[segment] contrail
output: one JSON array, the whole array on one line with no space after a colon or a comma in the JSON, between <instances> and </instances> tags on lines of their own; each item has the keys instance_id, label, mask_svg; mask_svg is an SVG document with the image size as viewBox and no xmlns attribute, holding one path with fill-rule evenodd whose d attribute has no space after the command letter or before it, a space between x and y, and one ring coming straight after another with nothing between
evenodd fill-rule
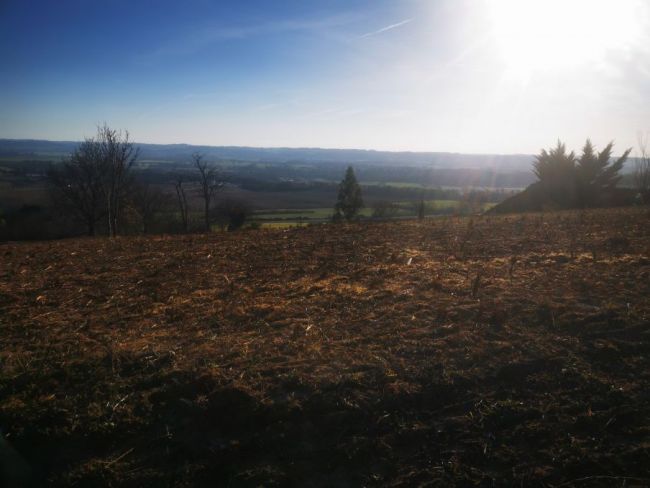
<instances>
[{"instance_id":1,"label":"contrail","mask_svg":"<svg viewBox=\"0 0 650 488\"><path fill-rule=\"evenodd\" d=\"M412 22L415 19L411 18L410 18L394 24L389 25L375 31L369 32L360 36L360 38L364 38L380 34L382 33Z\"/></svg>"}]
</instances>

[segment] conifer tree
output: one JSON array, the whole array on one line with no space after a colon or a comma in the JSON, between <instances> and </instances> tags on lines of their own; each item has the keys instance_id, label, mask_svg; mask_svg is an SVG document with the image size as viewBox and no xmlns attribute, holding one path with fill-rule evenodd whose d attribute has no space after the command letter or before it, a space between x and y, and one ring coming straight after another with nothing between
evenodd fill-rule
<instances>
[{"instance_id":1,"label":"conifer tree","mask_svg":"<svg viewBox=\"0 0 650 488\"><path fill-rule=\"evenodd\" d=\"M631 149L626 150L623 155L610 164L611 155L613 147L613 142L610 142L602 151L597 152L589 139L585 143L581 157L578 159L575 167L580 199L581 204L589 206L594 204L603 191L614 188L621 178L619 173L631 150Z\"/></svg>"},{"instance_id":2,"label":"conifer tree","mask_svg":"<svg viewBox=\"0 0 650 488\"><path fill-rule=\"evenodd\" d=\"M345 178L340 182L337 201L335 207L335 219L344 218L349 221L353 219L357 216L360 209L364 206L360 188L353 170L352 166L349 166L346 171Z\"/></svg>"},{"instance_id":3,"label":"conifer tree","mask_svg":"<svg viewBox=\"0 0 650 488\"><path fill-rule=\"evenodd\" d=\"M544 148L536 158L533 164L533 171L538 178L546 194L554 203L564 207L570 207L575 205L576 199L575 164L576 157L574 152L567 153L565 144L558 141L556 147L552 148L547 152Z\"/></svg>"},{"instance_id":4,"label":"conifer tree","mask_svg":"<svg viewBox=\"0 0 650 488\"><path fill-rule=\"evenodd\" d=\"M533 163L533 170L548 197L555 203L562 207L587 206L597 205L600 199L614 188L621 178L620 172L631 150L627 150L619 158L612 160L613 141L609 143L602 151L598 152L590 140L587 140L580 157L576 157L574 152L567 153L565 145L559 141L556 147L549 150L542 150Z\"/></svg>"}]
</instances>

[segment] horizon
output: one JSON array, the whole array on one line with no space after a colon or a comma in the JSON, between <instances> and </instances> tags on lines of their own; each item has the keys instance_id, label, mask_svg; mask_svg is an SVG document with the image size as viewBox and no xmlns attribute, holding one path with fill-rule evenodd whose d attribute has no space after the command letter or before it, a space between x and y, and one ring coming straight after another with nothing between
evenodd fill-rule
<instances>
[{"instance_id":1,"label":"horizon","mask_svg":"<svg viewBox=\"0 0 650 488\"><path fill-rule=\"evenodd\" d=\"M6 69L0 77L0 105L5 107L0 126L0 138L76 141L93 135L98 120L128 131L139 144L180 144L208 146L516 155L536 154L559 139L577 151L588 137L600 148L614 139L616 153L637 145L639 136L650 132L650 121L642 110L650 92L650 5L639 0L617 2L576 0L570 2L531 0L523 5L513 0L372 2L365 0L308 3L288 0L270 6L260 1L239 5L233 2L141 3L114 2L110 7L70 0L53 5L41 1L29 6L12 0L0 6L0 37ZM553 38L542 35L549 21L557 28Z\"/></svg>"},{"instance_id":2,"label":"horizon","mask_svg":"<svg viewBox=\"0 0 650 488\"><path fill-rule=\"evenodd\" d=\"M131 140L134 145L173 146L207 147L212 148L227 148L246 149L269 150L312 150L335 151L354 151L388 153L439 154L473 156L483 156L526 157L530 156L535 157L542 148L535 152L515 152L511 153L497 152L490 152L448 151L442 150L438 151L416 150L396 150L355 147L333 147L311 146L266 146L232 145L195 144L182 142L171 143L157 142L147 142ZM32 138L10 138L0 137L0 141L30 141L39 142L80 144L84 139L71 140L44 139ZM617 149L616 141L612 141L615 143L612 157L618 156L624 152L626 148L621 148L620 153ZM629 162L635 161L637 157L634 153L635 147L630 146L633 150L631 155L627 158ZM577 153L584 145L584 141L583 144L575 148L569 147L569 150L575 150ZM600 145L593 143L597 149L601 149L605 144Z\"/></svg>"},{"instance_id":3,"label":"horizon","mask_svg":"<svg viewBox=\"0 0 650 488\"><path fill-rule=\"evenodd\" d=\"M314 150L337 151L353 151L374 152L397 153L412 153L417 154L421 153L450 154L477 156L530 156L534 153L481 153L449 151L425 151L403 150L387 150L371 148L353 147L333 147L311 146L261 146L239 145L232 145L194 144L181 142L175 143L153 142L147 142L132 140L133 145L176 146L206 147L215 148L231 148L271 150L275 149L294 150ZM0 137L0 141L30 141L39 142L80 144L84 139L70 140L46 139L32 138L8 138Z\"/></svg>"}]
</instances>

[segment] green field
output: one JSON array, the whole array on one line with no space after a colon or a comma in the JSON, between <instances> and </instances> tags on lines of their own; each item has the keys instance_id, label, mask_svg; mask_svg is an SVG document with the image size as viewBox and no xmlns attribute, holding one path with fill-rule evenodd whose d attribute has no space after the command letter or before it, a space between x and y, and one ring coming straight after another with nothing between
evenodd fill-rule
<instances>
[{"instance_id":1,"label":"green field","mask_svg":"<svg viewBox=\"0 0 650 488\"><path fill-rule=\"evenodd\" d=\"M331 218L334 212L333 208L329 207L322 208L300 209L282 209L266 210L254 213L252 219L260 221L267 220L279 220L283 221L290 220L302 220L323 219L327 219ZM369 216L373 213L371 208L365 208L361 210L360 215L365 216Z\"/></svg>"},{"instance_id":2,"label":"green field","mask_svg":"<svg viewBox=\"0 0 650 488\"><path fill-rule=\"evenodd\" d=\"M261 224L261 228L266 229L282 229L296 227L304 227L310 224L303 222L293 222L265 222Z\"/></svg>"},{"instance_id":3,"label":"green field","mask_svg":"<svg viewBox=\"0 0 650 488\"><path fill-rule=\"evenodd\" d=\"M408 188L429 189L433 189L437 187L429 185L424 185L419 183L407 182L399 182L367 181L363 181L359 183L362 186L381 186L401 188Z\"/></svg>"},{"instance_id":4,"label":"green field","mask_svg":"<svg viewBox=\"0 0 650 488\"><path fill-rule=\"evenodd\" d=\"M251 216L251 220L263 223L281 223L286 224L325 220L330 219L334 212L332 207L323 207L321 208L297 209L281 209L265 210L256 212ZM456 200L425 200L426 210L426 215L434 215L445 210L456 209L459 205L460 201ZM402 217L415 216L415 211L414 206L416 202L410 201L403 201L401 202L395 202L397 209L393 215L395 217ZM372 216L373 208L369 206L364 208L360 212L360 216L364 217L368 217ZM483 210L487 210L495 204L487 203L483 205Z\"/></svg>"}]
</instances>

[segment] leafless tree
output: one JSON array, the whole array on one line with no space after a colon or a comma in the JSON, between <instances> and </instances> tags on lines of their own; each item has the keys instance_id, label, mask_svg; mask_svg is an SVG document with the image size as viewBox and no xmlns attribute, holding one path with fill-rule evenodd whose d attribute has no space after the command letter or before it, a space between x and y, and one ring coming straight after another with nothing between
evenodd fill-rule
<instances>
[{"instance_id":1,"label":"leafless tree","mask_svg":"<svg viewBox=\"0 0 650 488\"><path fill-rule=\"evenodd\" d=\"M636 158L635 166L634 179L635 186L643 199L644 203L650 203L650 151L647 146L647 138L639 136L638 144L639 148L639 157Z\"/></svg>"},{"instance_id":2,"label":"leafless tree","mask_svg":"<svg viewBox=\"0 0 650 488\"><path fill-rule=\"evenodd\" d=\"M48 178L51 188L51 192L55 205L74 218L84 224L88 235L95 235L97 223L106 215L105 199L103 193L104 167L99 147L94 138L87 138L73 152L69 158L63 161L60 165L54 166L48 171Z\"/></svg>"},{"instance_id":3,"label":"leafless tree","mask_svg":"<svg viewBox=\"0 0 650 488\"><path fill-rule=\"evenodd\" d=\"M193 164L199 172L200 195L204 202L204 222L206 232L209 232L211 223L210 212L211 214L211 205L213 198L216 193L223 185L218 176L217 168L206 161L200 153L193 153L192 158Z\"/></svg>"},{"instance_id":4,"label":"leafless tree","mask_svg":"<svg viewBox=\"0 0 650 488\"><path fill-rule=\"evenodd\" d=\"M416 208L416 212L418 220L424 220L425 216L426 208L426 206L423 198L417 203Z\"/></svg>"},{"instance_id":5,"label":"leafless tree","mask_svg":"<svg viewBox=\"0 0 650 488\"><path fill-rule=\"evenodd\" d=\"M108 233L113 238L118 232L118 220L123 202L126 196L127 188L129 183L130 171L137 159L139 151L129 139L129 133L111 129L105 124L99 127L96 141L100 152L104 176L103 181L104 195L106 199L106 209L108 220Z\"/></svg>"},{"instance_id":6,"label":"leafless tree","mask_svg":"<svg viewBox=\"0 0 650 488\"><path fill-rule=\"evenodd\" d=\"M89 235L94 235L97 222L102 218L107 218L109 236L115 236L121 208L126 196L130 172L138 156L138 149L130 142L128 133L111 129L105 124L99 127L95 138L86 138L61 165L53 167L48 174L53 191L53 196L63 209L84 223Z\"/></svg>"},{"instance_id":7,"label":"leafless tree","mask_svg":"<svg viewBox=\"0 0 650 488\"><path fill-rule=\"evenodd\" d=\"M140 218L142 226L142 231L145 235L150 231L152 223L157 213L159 213L165 204L167 199L165 193L160 189L150 184L136 183L133 187L130 200L133 208Z\"/></svg>"},{"instance_id":8,"label":"leafless tree","mask_svg":"<svg viewBox=\"0 0 650 488\"><path fill-rule=\"evenodd\" d=\"M184 232L187 233L189 229L189 225L188 204L187 197L184 184L187 182L182 174L177 174L174 180L174 186L176 193Z\"/></svg>"}]
</instances>

